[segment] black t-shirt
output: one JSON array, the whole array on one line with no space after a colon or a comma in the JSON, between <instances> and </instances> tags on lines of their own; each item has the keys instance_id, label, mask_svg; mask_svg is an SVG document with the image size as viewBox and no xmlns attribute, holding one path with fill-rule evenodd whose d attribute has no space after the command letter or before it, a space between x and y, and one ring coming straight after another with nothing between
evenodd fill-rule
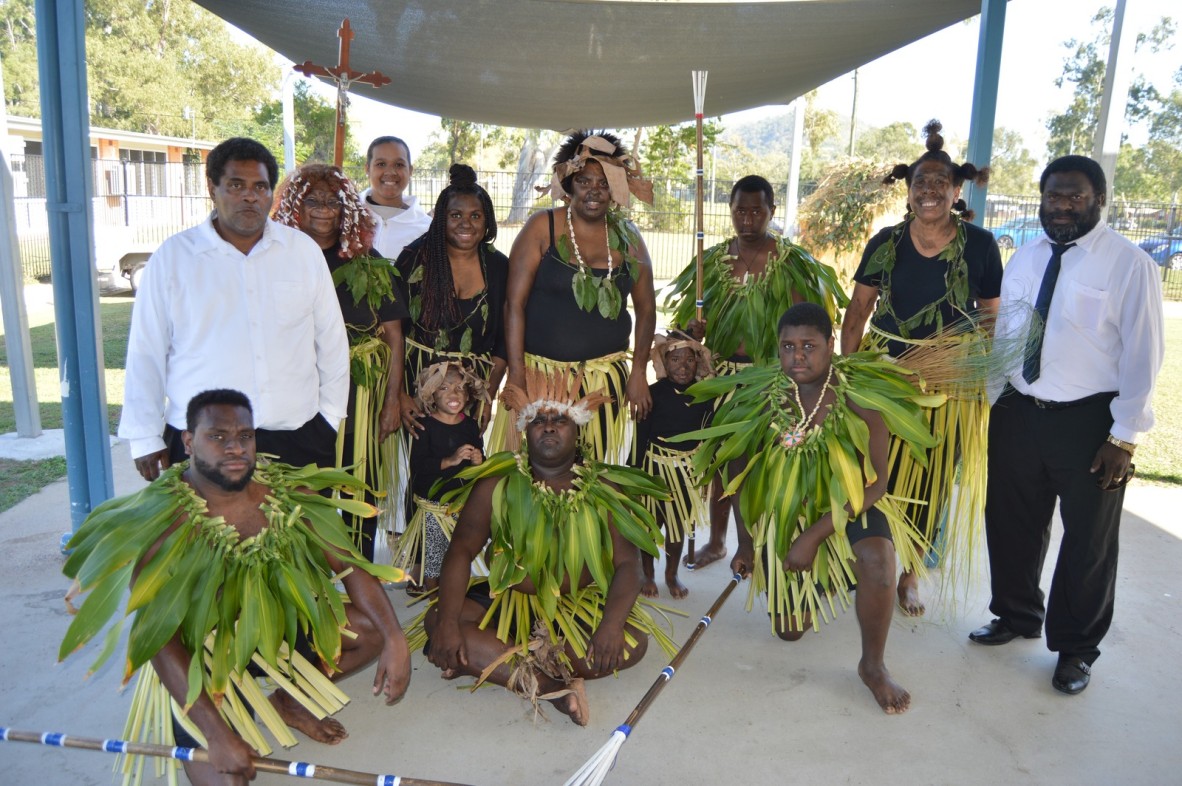
<instances>
[{"instance_id":1,"label":"black t-shirt","mask_svg":"<svg viewBox=\"0 0 1182 786\"><path fill-rule=\"evenodd\" d=\"M508 277L508 258L490 245L482 245L479 251L484 268L485 290L472 298L456 300L462 321L449 329L446 352L459 352L463 335L468 328L472 330L470 353L505 358L503 326L503 317ZM408 304L419 297L423 279L413 281L415 270L423 264L424 245L428 236L424 234L406 246L396 262ZM408 318L404 325L404 335L422 345L435 348L435 332L425 328L417 321Z\"/></svg>"},{"instance_id":2,"label":"black t-shirt","mask_svg":"<svg viewBox=\"0 0 1182 786\"><path fill-rule=\"evenodd\" d=\"M928 305L944 296L947 290L946 279L949 263L937 257L924 257L913 244L909 225L903 232L896 251L896 261L890 276L890 294L895 315L899 320L907 320ZM1000 297L1003 268L999 249L991 233L973 224L965 222L966 238L964 257L967 266L969 301L964 307L969 312L976 310L980 300ZM885 242L890 242L894 227L888 227L875 235L867 245L854 278L856 282L882 290L882 273L866 276L865 269L874 252ZM897 320L877 312L871 319L871 324L886 332L899 335ZM944 325L952 324L962 316L947 302L940 307ZM935 332L937 326L933 322L910 330L910 338L923 338ZM909 347L905 343L893 341L887 345L890 356L898 356Z\"/></svg>"},{"instance_id":3,"label":"black t-shirt","mask_svg":"<svg viewBox=\"0 0 1182 786\"><path fill-rule=\"evenodd\" d=\"M483 452L483 440L475 418L466 416L457 424L453 425L444 423L430 416L417 418L424 428L412 442L410 461L411 483L414 494L424 498L437 500L445 493L461 486L461 481L455 479L456 474L472 464L468 461L463 461L459 465L441 470L441 461L453 455L463 445L474 445ZM430 496L430 491L435 481L445 477L447 481L435 497Z\"/></svg>"},{"instance_id":4,"label":"black t-shirt","mask_svg":"<svg viewBox=\"0 0 1182 786\"><path fill-rule=\"evenodd\" d=\"M391 269L391 276L394 280L393 285L393 297L384 299L376 311L371 310L365 298L362 298L359 304L355 304L353 296L344 282L336 287L336 292L344 320L351 336L362 334L374 334L380 323L405 319L409 314L400 287ZM331 274L350 261L339 257L339 248L335 245L322 251ZM367 252L368 256L381 259L372 249Z\"/></svg>"},{"instance_id":5,"label":"black t-shirt","mask_svg":"<svg viewBox=\"0 0 1182 786\"><path fill-rule=\"evenodd\" d=\"M694 403L692 398L684 393L686 387L679 387L666 377L648 386L653 403L648 417L637 423L637 449L640 459L634 462L638 467L650 444L654 442L664 447L681 451L690 450L697 445L698 441L671 442L669 438L676 435L700 429L708 425L714 410L714 401Z\"/></svg>"}]
</instances>

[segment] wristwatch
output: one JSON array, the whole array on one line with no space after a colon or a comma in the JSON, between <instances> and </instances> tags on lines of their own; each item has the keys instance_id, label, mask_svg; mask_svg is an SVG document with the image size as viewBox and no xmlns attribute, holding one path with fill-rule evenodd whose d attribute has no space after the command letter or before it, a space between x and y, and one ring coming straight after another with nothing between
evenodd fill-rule
<instances>
[{"instance_id":1,"label":"wristwatch","mask_svg":"<svg viewBox=\"0 0 1182 786\"><path fill-rule=\"evenodd\" d=\"M1107 442L1127 452L1131 456L1134 454L1137 444L1121 440L1110 434L1107 437Z\"/></svg>"}]
</instances>

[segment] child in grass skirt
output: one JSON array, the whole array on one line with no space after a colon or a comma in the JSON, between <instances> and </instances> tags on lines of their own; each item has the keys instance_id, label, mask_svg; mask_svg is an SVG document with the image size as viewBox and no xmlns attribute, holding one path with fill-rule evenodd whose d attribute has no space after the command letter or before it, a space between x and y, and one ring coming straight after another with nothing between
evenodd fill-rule
<instances>
[{"instance_id":1,"label":"child in grass skirt","mask_svg":"<svg viewBox=\"0 0 1182 786\"><path fill-rule=\"evenodd\" d=\"M637 447L633 464L666 481L672 496L665 501L652 496L644 499L645 505L665 531L665 581L672 598L685 598L689 592L677 576L684 540L708 520L707 492L693 467L693 459L701 440L678 440L675 436L707 426L715 409L711 401L695 402L683 392L694 382L714 375L711 353L701 344L679 330L655 338L651 355L657 381L649 386L652 403L650 415L637 423ZM641 592L647 597L656 597L658 592L655 580L654 557L642 552L642 562L645 579Z\"/></svg>"},{"instance_id":2,"label":"child in grass skirt","mask_svg":"<svg viewBox=\"0 0 1182 786\"><path fill-rule=\"evenodd\" d=\"M481 464L483 460L483 441L477 420L468 411L490 401L484 381L460 362L452 360L438 363L427 368L417 379L417 402L426 414L418 419L422 427L413 441L410 457L411 486L416 511L394 550L396 565L408 570L418 563L418 582L427 592L437 587L440 569L459 513L459 506L441 503L443 495L461 485L454 477L464 468Z\"/></svg>"}]
</instances>

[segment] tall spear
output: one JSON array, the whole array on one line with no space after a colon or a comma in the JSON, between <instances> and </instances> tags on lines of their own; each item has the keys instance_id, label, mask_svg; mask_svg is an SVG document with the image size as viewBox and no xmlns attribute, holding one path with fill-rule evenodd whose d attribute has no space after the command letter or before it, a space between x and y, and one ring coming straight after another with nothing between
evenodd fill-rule
<instances>
[{"instance_id":1,"label":"tall spear","mask_svg":"<svg viewBox=\"0 0 1182 786\"><path fill-rule=\"evenodd\" d=\"M696 258L696 316L700 323L702 317L703 299L704 215L704 166L703 133L704 101L708 72L704 70L695 70L691 72L694 98L696 129L696 177L695 206ZM695 562L695 533L696 527L692 527L687 538L687 565L692 567Z\"/></svg>"}]
</instances>

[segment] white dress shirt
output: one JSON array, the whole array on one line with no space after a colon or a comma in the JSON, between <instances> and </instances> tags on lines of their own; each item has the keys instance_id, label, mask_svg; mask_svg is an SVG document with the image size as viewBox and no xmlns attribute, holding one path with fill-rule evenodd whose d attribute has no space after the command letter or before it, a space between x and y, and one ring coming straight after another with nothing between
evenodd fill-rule
<instances>
[{"instance_id":1,"label":"white dress shirt","mask_svg":"<svg viewBox=\"0 0 1182 786\"><path fill-rule=\"evenodd\" d=\"M1017 391L1046 401L1069 402L1101 392L1118 392L1111 404L1113 437L1135 443L1141 433L1148 431L1154 423L1151 401L1156 377L1164 357L1163 313L1159 266L1132 242L1102 222L1063 254L1062 264L1047 318L1039 379L1031 384L1023 379L1021 359L1017 359L1005 377ZM1044 235L1018 249L1005 267L997 332L998 338L1019 337L1030 328L1028 321L1052 252L1050 240Z\"/></svg>"},{"instance_id":2,"label":"white dress shirt","mask_svg":"<svg viewBox=\"0 0 1182 786\"><path fill-rule=\"evenodd\" d=\"M251 400L256 427L292 431L321 413L335 429L346 414L349 382L348 342L334 285L320 249L304 232L267 220L260 241L245 256L217 234L210 216L203 224L169 237L149 259L134 306L127 353L124 404L118 435L129 440L132 454L137 458L165 448L162 435L165 423L184 430L187 403L196 393L215 388L239 389Z\"/></svg>"},{"instance_id":3,"label":"white dress shirt","mask_svg":"<svg viewBox=\"0 0 1182 786\"><path fill-rule=\"evenodd\" d=\"M416 196L403 195L403 199L409 207L386 218L369 200L371 189L367 189L360 195L377 222L377 226L372 244L373 248L382 256L395 261L401 253L404 247L428 231L432 218L422 209Z\"/></svg>"}]
</instances>

